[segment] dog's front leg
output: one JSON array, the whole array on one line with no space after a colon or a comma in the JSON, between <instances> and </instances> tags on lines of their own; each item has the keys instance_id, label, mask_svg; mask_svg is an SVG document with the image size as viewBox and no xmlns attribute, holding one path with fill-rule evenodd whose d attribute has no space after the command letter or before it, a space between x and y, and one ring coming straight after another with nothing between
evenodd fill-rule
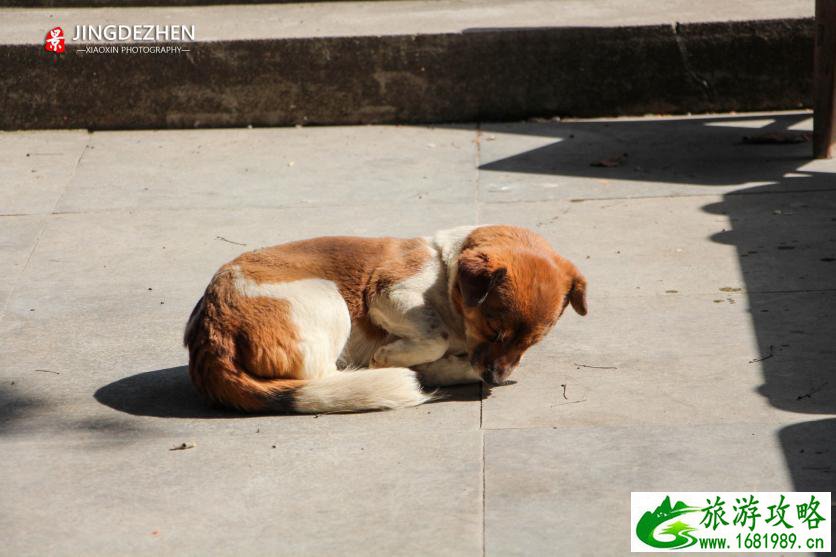
<instances>
[{"instance_id":1,"label":"dog's front leg","mask_svg":"<svg viewBox=\"0 0 836 557\"><path fill-rule=\"evenodd\" d=\"M371 367L411 367L437 360L445 354L449 347L449 334L435 310L424 304L423 297L400 293L400 296L391 296L378 302L369 311L373 322L397 338L376 350L371 360Z\"/></svg>"},{"instance_id":2,"label":"dog's front leg","mask_svg":"<svg viewBox=\"0 0 836 557\"><path fill-rule=\"evenodd\" d=\"M445 352L447 344L442 339L399 339L381 347L373 355L370 368L386 367L413 367L439 358Z\"/></svg>"},{"instance_id":3,"label":"dog's front leg","mask_svg":"<svg viewBox=\"0 0 836 557\"><path fill-rule=\"evenodd\" d=\"M441 387L446 386L478 382L482 380L479 373L471 366L469 359L466 354L462 356L456 355L447 355L438 360L413 367L418 374L420 381L427 386Z\"/></svg>"}]
</instances>

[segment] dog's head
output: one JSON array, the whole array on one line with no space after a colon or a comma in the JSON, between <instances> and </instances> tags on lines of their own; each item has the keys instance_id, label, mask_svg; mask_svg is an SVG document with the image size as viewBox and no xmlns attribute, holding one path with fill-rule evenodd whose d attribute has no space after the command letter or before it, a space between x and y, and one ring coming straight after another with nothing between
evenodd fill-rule
<instances>
[{"instance_id":1,"label":"dog's head","mask_svg":"<svg viewBox=\"0 0 836 557\"><path fill-rule=\"evenodd\" d=\"M554 325L569 303L580 316L587 314L586 293L586 281L573 264L559 256L541 237L526 229L507 226L490 226L476 229L468 236L458 260L458 270L452 293L455 306L460 309L464 319L468 354L472 365L480 372L484 381L495 385L504 383L519 363L525 351L544 337Z\"/></svg>"}]
</instances>

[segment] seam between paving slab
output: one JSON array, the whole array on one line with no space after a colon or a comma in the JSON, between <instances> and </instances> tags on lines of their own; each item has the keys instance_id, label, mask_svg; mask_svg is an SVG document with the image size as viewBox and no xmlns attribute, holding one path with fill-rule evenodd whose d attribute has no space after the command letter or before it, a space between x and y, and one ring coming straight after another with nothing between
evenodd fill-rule
<instances>
[{"instance_id":1,"label":"seam between paving slab","mask_svg":"<svg viewBox=\"0 0 836 557\"><path fill-rule=\"evenodd\" d=\"M685 424L677 427L684 428L708 428L716 426L745 428L755 426L782 427L805 423L811 420L827 420L836 415L836 413L829 412L813 413L776 409L777 413L773 421L764 421L760 419L753 421L737 421L733 422L711 421L703 421ZM546 425L515 426L486 428L483 432L528 431L545 431L552 430L558 432L573 430L597 430L626 431L645 428L649 423L636 423L632 425L606 425L590 423L578 423L562 424L558 426ZM790 417L790 419L780 419L783 417Z\"/></svg>"},{"instance_id":2,"label":"seam between paving slab","mask_svg":"<svg viewBox=\"0 0 836 557\"><path fill-rule=\"evenodd\" d=\"M482 523L481 539L482 557L486 556L486 474L485 451L485 434L483 429L484 397L485 391L484 384L480 384L480 398L479 425L481 445L481 501ZM474 197L473 197L475 216L475 225L481 224L480 197L480 188L481 184L480 179L482 172L480 169L481 165L481 135L482 137L481 122L476 123L474 138L474 155L476 176L474 182Z\"/></svg>"},{"instance_id":3,"label":"seam between paving slab","mask_svg":"<svg viewBox=\"0 0 836 557\"><path fill-rule=\"evenodd\" d=\"M687 292L665 293L658 291L647 293L606 293L596 294L596 299L606 300L612 298L628 299L647 298L654 297L659 298L672 296L689 297L742 295L747 294L765 295L766 294L807 294L836 292L836 288L824 289L797 289L775 290L762 290L746 288L742 288L738 291L732 292L720 292L713 290L699 290Z\"/></svg>"},{"instance_id":4,"label":"seam between paving slab","mask_svg":"<svg viewBox=\"0 0 836 557\"><path fill-rule=\"evenodd\" d=\"M534 203L564 201L575 203L602 201L618 201L641 200L664 199L687 198L696 198L722 196L738 196L784 194L793 194L810 193L831 192L836 191L836 187L788 190L752 191L738 190L724 191L709 193L679 194L661 195L610 197L596 197L553 199L525 200L493 201L484 201L485 204ZM705 188L722 188L722 186L716 186L706 185ZM747 187L744 183L741 188Z\"/></svg>"},{"instance_id":5,"label":"seam between paving slab","mask_svg":"<svg viewBox=\"0 0 836 557\"><path fill-rule=\"evenodd\" d=\"M486 205L531 204L549 202L567 202L574 203L616 201L646 200L661 199L696 198L734 196L785 194L818 193L836 191L836 187L827 187L811 189L758 191L725 191L688 194L652 195L638 196L604 197L565 198L508 200L486 201L480 202ZM706 185L705 188L722 188L722 187ZM740 188L747 187L741 184Z\"/></svg>"},{"instance_id":6,"label":"seam between paving slab","mask_svg":"<svg viewBox=\"0 0 836 557\"><path fill-rule=\"evenodd\" d=\"M485 454L485 435L483 430L480 430L481 446L481 489L482 531L481 538L482 556L484 557L486 553L486 477ZM480 406L484 403L480 400ZM480 413L480 423L481 421L481 411Z\"/></svg>"},{"instance_id":7,"label":"seam between paving slab","mask_svg":"<svg viewBox=\"0 0 836 557\"><path fill-rule=\"evenodd\" d=\"M484 395L485 390L483 384L480 384L480 398L479 429L481 445L481 465L480 469L481 477L481 501L482 523L481 542L482 552L482 556L485 557L486 553L486 479L485 444L485 431L483 427Z\"/></svg>"},{"instance_id":8,"label":"seam between paving slab","mask_svg":"<svg viewBox=\"0 0 836 557\"><path fill-rule=\"evenodd\" d=\"M480 205L537 204L560 202L575 203L664 199L721 197L730 196L807 194L836 192L836 187L788 190L754 191L728 191L685 194L609 197L560 198L528 200L483 201L479 199L472 201ZM42 215L47 216L78 215L118 212L167 211L197 211L230 210L229 206L184 207L117 207L83 211L52 211L48 213L16 213L0 214L0 218L10 218ZM347 208L367 206L371 203L347 204L329 204L308 205L244 206L234 207L235 210L290 210L341 207ZM428 206L437 205L456 205L466 204L466 201L449 201L439 200L426 203ZM477 206L476 223L480 225L480 213ZM405 200L401 202L385 203L385 205L394 205L410 201ZM704 186L711 189L717 186ZM477 177L477 187L480 182Z\"/></svg>"}]
</instances>

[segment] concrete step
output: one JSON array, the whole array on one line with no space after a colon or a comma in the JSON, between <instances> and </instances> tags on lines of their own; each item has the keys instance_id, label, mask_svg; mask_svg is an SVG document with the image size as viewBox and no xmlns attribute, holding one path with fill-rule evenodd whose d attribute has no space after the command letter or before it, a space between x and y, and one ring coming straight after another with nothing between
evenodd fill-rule
<instances>
[{"instance_id":1,"label":"concrete step","mask_svg":"<svg viewBox=\"0 0 836 557\"><path fill-rule=\"evenodd\" d=\"M760 110L809 106L813 37L811 0L707 0L698 4L660 0L535 0L497 1L425 0L389 2L355 2L151 8L0 9L0 125L1 129L54 128L101 129L316 124L418 123L520 119L535 116L586 116ZM162 43L94 43L72 41L75 25L194 25L195 41L161 44L176 48L169 54L122 53L120 46L158 46ZM47 30L60 25L67 35L65 54L46 52L42 44ZM115 46L117 52L93 53L93 46Z\"/></svg>"}]
</instances>

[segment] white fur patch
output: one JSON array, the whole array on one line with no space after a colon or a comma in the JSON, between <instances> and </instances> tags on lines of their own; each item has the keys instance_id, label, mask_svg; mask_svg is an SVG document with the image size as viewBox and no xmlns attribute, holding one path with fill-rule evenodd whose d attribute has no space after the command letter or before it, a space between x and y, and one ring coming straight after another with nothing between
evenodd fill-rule
<instances>
[{"instance_id":1,"label":"white fur patch","mask_svg":"<svg viewBox=\"0 0 836 557\"><path fill-rule=\"evenodd\" d=\"M334 282L322 279L305 279L293 281L272 283L258 283L243 276L239 267L233 267L234 287L241 295L249 297L266 297L288 301L291 308L291 319L299 335L299 343L298 348L304 363L303 377L309 379L322 377L328 374L336 372L336 362L345 345L351 331L351 321L348 307Z\"/></svg>"},{"instance_id":2,"label":"white fur patch","mask_svg":"<svg viewBox=\"0 0 836 557\"><path fill-rule=\"evenodd\" d=\"M461 252L462 246L467 237L480 226L461 226L455 228L439 231L432 237L432 241L440 252L443 263L447 266L448 286L448 293L452 286L456 276L457 270L457 260Z\"/></svg>"},{"instance_id":3,"label":"white fur patch","mask_svg":"<svg viewBox=\"0 0 836 557\"><path fill-rule=\"evenodd\" d=\"M409 338L417 335L427 336L428 332L424 329L432 324L431 320L439 321L437 317L432 317L433 312L428 311L419 317L416 312L427 306L426 294L435 287L437 287L441 269L441 265L434 251L419 272L391 286L384 297L374 300L370 308L370 316L374 322L395 335Z\"/></svg>"},{"instance_id":4,"label":"white fur patch","mask_svg":"<svg viewBox=\"0 0 836 557\"><path fill-rule=\"evenodd\" d=\"M423 392L413 371L405 368L382 368L340 372L312 381L295 392L294 406L297 411L311 413L368 410L398 408L419 405L431 399L432 395Z\"/></svg>"}]
</instances>

